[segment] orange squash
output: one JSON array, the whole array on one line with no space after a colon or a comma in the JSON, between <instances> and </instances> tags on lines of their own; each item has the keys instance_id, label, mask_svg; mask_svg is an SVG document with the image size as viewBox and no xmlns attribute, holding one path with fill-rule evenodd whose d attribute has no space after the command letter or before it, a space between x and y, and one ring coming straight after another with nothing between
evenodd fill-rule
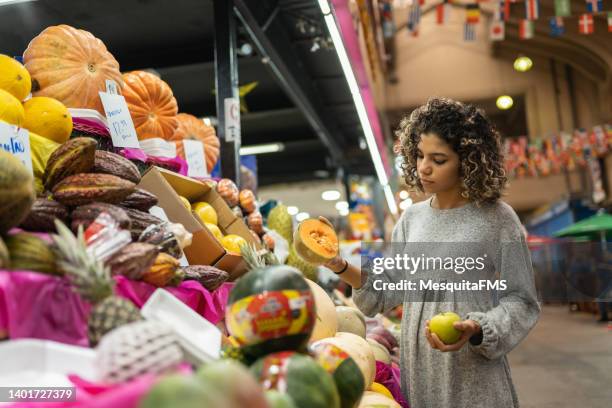
<instances>
[{"instance_id":1,"label":"orange squash","mask_svg":"<svg viewBox=\"0 0 612 408\"><path fill-rule=\"evenodd\" d=\"M177 150L177 155L184 158L184 149L182 140L187 139L201 141L204 145L205 155L208 172L212 171L218 160L220 151L220 142L217 136L214 127L208 125L202 120L190 114L182 113L177 114L178 126L170 139L175 143Z\"/></svg>"},{"instance_id":2,"label":"orange squash","mask_svg":"<svg viewBox=\"0 0 612 408\"><path fill-rule=\"evenodd\" d=\"M123 92L139 139L159 138L168 139L173 135L178 125L177 117L178 105L168 84L153 74L143 71L133 71L123 75L124 85Z\"/></svg>"},{"instance_id":3,"label":"orange squash","mask_svg":"<svg viewBox=\"0 0 612 408\"><path fill-rule=\"evenodd\" d=\"M293 243L295 250L300 257L311 264L322 264L332 259L338 254L339 246L337 235L332 227L328 224L317 219L308 219L301 222L295 230Z\"/></svg>"},{"instance_id":4,"label":"orange squash","mask_svg":"<svg viewBox=\"0 0 612 408\"><path fill-rule=\"evenodd\" d=\"M55 98L70 108L83 108L94 109L104 115L104 111L99 96L99 91L106 91L106 79L114 80L120 88L123 82L119 68L119 64L113 56L107 49L103 42L88 32L65 25L48 27L30 42L23 55L24 65L31 75L33 96L45 96Z\"/></svg>"}]
</instances>

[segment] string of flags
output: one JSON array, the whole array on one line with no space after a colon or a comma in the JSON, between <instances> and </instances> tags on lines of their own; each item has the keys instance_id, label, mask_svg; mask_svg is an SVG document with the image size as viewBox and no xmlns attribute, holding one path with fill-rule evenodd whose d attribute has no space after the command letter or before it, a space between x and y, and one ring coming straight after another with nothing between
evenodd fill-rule
<instances>
[{"instance_id":1,"label":"string of flags","mask_svg":"<svg viewBox=\"0 0 612 408\"><path fill-rule=\"evenodd\" d=\"M475 27L481 20L481 12L480 3L493 1L493 16L489 29L489 36L492 41L503 41L505 37L505 24L510 18L511 7L524 7L524 18L519 19L519 38L525 40L535 38L535 22L541 18L540 0L474 0L474 3L465 5L465 17L463 35L465 41L476 41L476 31ZM612 11L603 11L603 0L584 0L584 12L577 17L578 33L588 35L595 33L595 15L602 15L606 16L608 32L612 33ZM555 15L548 18L551 37L560 37L566 34L566 21L568 17L573 17L570 0L554 0ZM423 15L423 8L426 0L413 0L409 7L407 29L412 36L418 36L420 23ZM443 25L450 19L451 12L453 5L453 0L428 0L428 2L435 3L436 24Z\"/></svg>"}]
</instances>

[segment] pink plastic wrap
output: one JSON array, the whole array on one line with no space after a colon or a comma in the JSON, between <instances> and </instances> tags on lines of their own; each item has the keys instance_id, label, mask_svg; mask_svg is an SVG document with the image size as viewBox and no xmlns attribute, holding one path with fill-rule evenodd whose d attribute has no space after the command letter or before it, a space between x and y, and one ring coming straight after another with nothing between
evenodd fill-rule
<instances>
[{"instance_id":1,"label":"pink plastic wrap","mask_svg":"<svg viewBox=\"0 0 612 408\"><path fill-rule=\"evenodd\" d=\"M380 361L376 361L376 371L375 382L379 383L386 387L392 394L396 402L404 408L410 408L401 390L400 371L396 365L388 365Z\"/></svg>"},{"instance_id":2,"label":"pink plastic wrap","mask_svg":"<svg viewBox=\"0 0 612 408\"><path fill-rule=\"evenodd\" d=\"M66 279L27 271L0 271L0 329L8 330L10 338L35 338L53 340L64 343L87 347L87 318L90 306L75 293ZM178 287L166 289L187 305L215 325L223 318L228 297L233 283L226 283L211 294L196 281L184 281ZM118 295L129 299L140 308L157 288L144 282L131 281L121 276L115 277L117 283L116 290Z\"/></svg>"}]
</instances>

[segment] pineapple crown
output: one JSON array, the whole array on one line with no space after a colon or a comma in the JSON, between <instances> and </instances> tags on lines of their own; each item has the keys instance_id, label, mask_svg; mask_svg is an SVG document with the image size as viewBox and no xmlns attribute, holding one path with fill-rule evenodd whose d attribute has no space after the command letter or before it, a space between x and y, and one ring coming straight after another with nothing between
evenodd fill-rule
<instances>
[{"instance_id":1,"label":"pineapple crown","mask_svg":"<svg viewBox=\"0 0 612 408\"><path fill-rule=\"evenodd\" d=\"M246 263L249 270L256 269L271 265L276 265L281 264L273 253L269 251L262 255L258 252L256 247L252 244L243 244L240 248L242 257Z\"/></svg>"},{"instance_id":2,"label":"pineapple crown","mask_svg":"<svg viewBox=\"0 0 612 408\"><path fill-rule=\"evenodd\" d=\"M79 226L77 237L64 223L56 219L55 223L57 234L52 236L55 246L54 250L57 257L57 265L59 269L63 271L73 285L75 290L83 297L94 304L98 303L108 297L113 295L113 291L114 282L111 277L110 270L103 263L87 250L87 245L84 238L82 226Z\"/></svg>"}]
</instances>

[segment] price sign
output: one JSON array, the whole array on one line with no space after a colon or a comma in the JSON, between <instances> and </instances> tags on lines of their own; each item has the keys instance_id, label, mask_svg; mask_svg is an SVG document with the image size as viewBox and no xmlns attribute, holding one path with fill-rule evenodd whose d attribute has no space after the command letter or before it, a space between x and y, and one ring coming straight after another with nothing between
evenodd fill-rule
<instances>
[{"instance_id":1,"label":"price sign","mask_svg":"<svg viewBox=\"0 0 612 408\"><path fill-rule=\"evenodd\" d=\"M238 98L227 98L224 100L225 116L225 142L232 142L236 140L240 140L240 133L241 129L240 124L240 102Z\"/></svg>"},{"instance_id":2,"label":"price sign","mask_svg":"<svg viewBox=\"0 0 612 408\"><path fill-rule=\"evenodd\" d=\"M140 148L135 128L126 103L123 96L102 92L99 93L104 108L113 144L115 147Z\"/></svg>"},{"instance_id":3,"label":"price sign","mask_svg":"<svg viewBox=\"0 0 612 408\"><path fill-rule=\"evenodd\" d=\"M0 122L0 148L12 154L18 158L31 173L33 173L29 133L27 129L18 128L17 126L10 125L6 123Z\"/></svg>"},{"instance_id":4,"label":"price sign","mask_svg":"<svg viewBox=\"0 0 612 408\"><path fill-rule=\"evenodd\" d=\"M119 94L118 90L118 86L116 82L114 80L110 79L106 79L105 81L107 93L117 95Z\"/></svg>"},{"instance_id":5,"label":"price sign","mask_svg":"<svg viewBox=\"0 0 612 408\"><path fill-rule=\"evenodd\" d=\"M195 140L190 140L184 139L183 142L185 156L188 166L188 177L207 177L208 175L204 151L204 146L202 142Z\"/></svg>"}]
</instances>

